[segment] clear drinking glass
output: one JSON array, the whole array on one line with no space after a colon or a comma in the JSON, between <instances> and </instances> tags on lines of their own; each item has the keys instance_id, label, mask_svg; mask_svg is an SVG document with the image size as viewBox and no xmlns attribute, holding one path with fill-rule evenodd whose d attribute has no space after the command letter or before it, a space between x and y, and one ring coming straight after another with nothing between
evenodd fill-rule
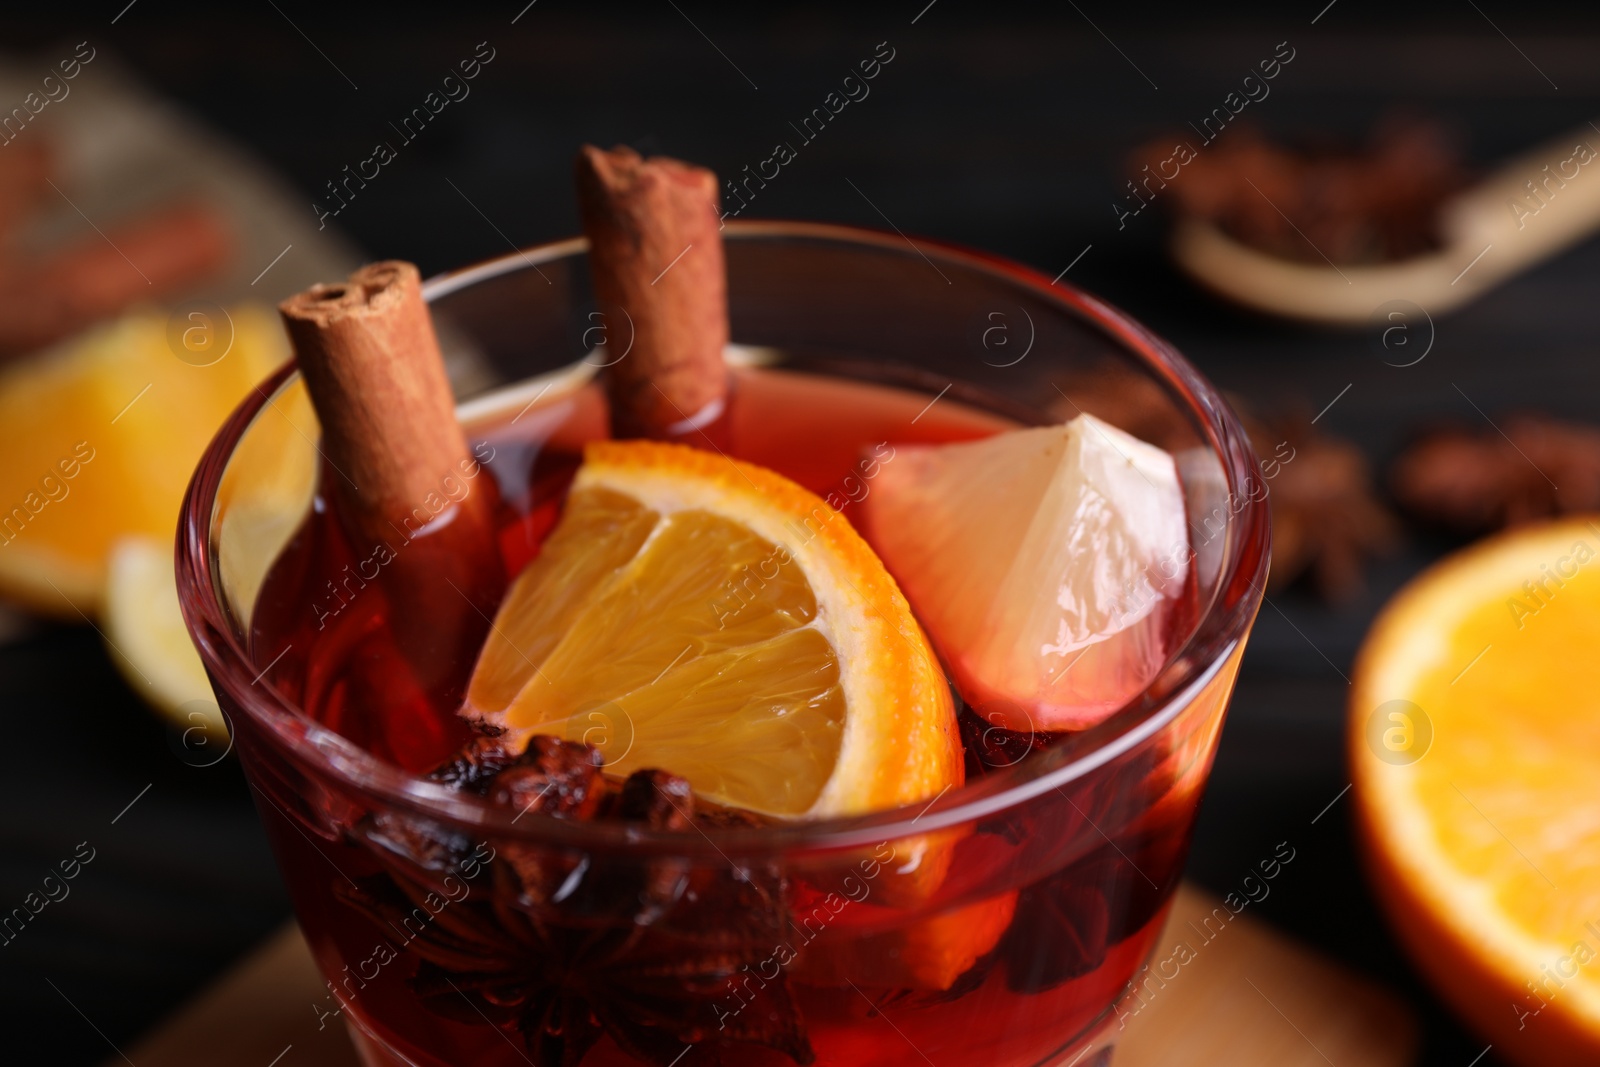
<instances>
[{"instance_id":1,"label":"clear drinking glass","mask_svg":"<svg viewBox=\"0 0 1600 1067\"><path fill-rule=\"evenodd\" d=\"M969 780L924 806L771 828L670 832L637 825L532 819L400 768L393 738L384 760L303 711L307 677L288 685L281 665L306 651L253 646L252 617L265 573L312 508L319 471L315 420L292 367L280 371L234 413L204 456L187 495L177 549L180 597L309 943L328 982L327 1017L345 1020L368 1064L859 1064L945 1067L1108 1063L1119 1029L1117 1003L1153 949L1176 885L1269 559L1265 490L1248 440L1216 390L1167 344L1096 299L1000 258L889 234L814 224L742 223L726 230L732 334L745 384L795 390L794 409L744 434L828 436L844 424L910 440L940 418L1034 423L1073 416L1083 382L1112 382L1111 401L1137 399L1135 427L1177 455L1191 523L1195 606L1164 670L1114 716L1082 733L1027 736L986 725L981 709L962 710ZM552 433L592 415L596 332L626 328L593 301L582 240L531 249L432 280L425 288L458 383L463 422L474 441ZM872 385L882 403L864 415L801 399L819 376ZM326 695L345 681L336 670L314 681Z\"/></svg>"}]
</instances>

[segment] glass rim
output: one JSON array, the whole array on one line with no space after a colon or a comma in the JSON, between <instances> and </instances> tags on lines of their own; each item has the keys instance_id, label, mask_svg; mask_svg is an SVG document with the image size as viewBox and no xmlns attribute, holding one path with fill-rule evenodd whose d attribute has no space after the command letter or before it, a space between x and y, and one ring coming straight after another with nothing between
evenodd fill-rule
<instances>
[{"instance_id":1,"label":"glass rim","mask_svg":"<svg viewBox=\"0 0 1600 1067\"><path fill-rule=\"evenodd\" d=\"M190 481L181 510L176 547L177 580L185 622L213 683L260 727L260 734L288 760L366 796L477 833L560 847L711 858L783 852L853 849L949 829L1023 804L1084 775L1149 738L1183 710L1205 688L1243 642L1263 598L1271 531L1265 495L1247 489L1259 476L1255 454L1236 415L1219 392L1175 348L1115 308L1071 285L1001 256L919 236L912 246L920 254L994 276L1062 309L1113 340L1121 352L1169 388L1223 468L1230 514L1215 592L1188 636L1153 680L1104 721L1077 735L1075 745L1037 751L1011 768L946 790L931 800L862 814L786 822L754 828L702 830L698 835L618 824L545 818L522 821L508 808L406 771L373 755L312 719L260 679L245 647L234 634L210 542L217 495L233 452L255 419L298 374L292 359L261 383L237 407L208 446ZM523 249L431 277L422 287L429 302L476 283L584 252L588 240L575 237ZM728 222L724 239L803 238L901 251L911 239L894 232L834 224L772 220Z\"/></svg>"}]
</instances>

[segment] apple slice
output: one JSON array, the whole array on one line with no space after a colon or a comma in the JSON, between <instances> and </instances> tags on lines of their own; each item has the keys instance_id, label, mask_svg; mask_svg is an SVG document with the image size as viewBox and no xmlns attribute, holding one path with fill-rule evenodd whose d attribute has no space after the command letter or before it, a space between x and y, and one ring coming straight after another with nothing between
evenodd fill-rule
<instances>
[{"instance_id":1,"label":"apple slice","mask_svg":"<svg viewBox=\"0 0 1600 1067\"><path fill-rule=\"evenodd\" d=\"M902 445L881 469L862 508L863 531L903 589L970 705L991 724L1019 732L1083 729L1107 718L1153 678L1167 657L1191 558L1183 495L1172 456L1086 413L1065 424L1006 432L979 441L933 446Z\"/></svg>"}]
</instances>

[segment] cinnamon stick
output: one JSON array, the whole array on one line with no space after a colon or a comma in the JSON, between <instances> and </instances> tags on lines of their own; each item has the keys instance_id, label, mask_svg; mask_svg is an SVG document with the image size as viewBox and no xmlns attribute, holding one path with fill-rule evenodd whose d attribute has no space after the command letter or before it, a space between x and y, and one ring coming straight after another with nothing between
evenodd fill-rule
<instances>
[{"instance_id":1,"label":"cinnamon stick","mask_svg":"<svg viewBox=\"0 0 1600 1067\"><path fill-rule=\"evenodd\" d=\"M0 151L0 238L8 237L48 197L55 195L51 187L51 179L56 177L55 152L51 142L42 138L5 143Z\"/></svg>"},{"instance_id":2,"label":"cinnamon stick","mask_svg":"<svg viewBox=\"0 0 1600 1067\"><path fill-rule=\"evenodd\" d=\"M190 200L170 205L81 240L40 259L0 258L0 352L22 352L41 347L77 331L94 322L114 316L136 301L156 299L215 276L233 257L234 241L226 221L206 202Z\"/></svg>"},{"instance_id":3,"label":"cinnamon stick","mask_svg":"<svg viewBox=\"0 0 1600 1067\"><path fill-rule=\"evenodd\" d=\"M324 479L332 485L342 523L358 556L375 562L392 603L391 624L399 645L426 685L458 670L464 656L469 665L506 581L493 530L497 496L494 479L471 450L455 417L452 394L416 267L398 260L365 265L341 284L317 285L284 301L279 307L322 427L322 450L332 470Z\"/></svg>"},{"instance_id":4,"label":"cinnamon stick","mask_svg":"<svg viewBox=\"0 0 1600 1067\"><path fill-rule=\"evenodd\" d=\"M642 158L626 146L606 151L585 145L575 167L580 212L588 239L594 289L606 319L610 364L606 372L614 436L670 438L696 432L721 415L728 387L722 352L728 338L726 282L715 175L708 170L663 157Z\"/></svg>"}]
</instances>

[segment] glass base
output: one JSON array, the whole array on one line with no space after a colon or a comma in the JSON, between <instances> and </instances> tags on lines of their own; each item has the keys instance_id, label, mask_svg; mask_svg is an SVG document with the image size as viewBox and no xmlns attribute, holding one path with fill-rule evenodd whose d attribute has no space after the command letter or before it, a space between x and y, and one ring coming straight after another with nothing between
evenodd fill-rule
<instances>
[{"instance_id":1,"label":"glass base","mask_svg":"<svg viewBox=\"0 0 1600 1067\"><path fill-rule=\"evenodd\" d=\"M1119 1017L1115 1009L1130 995L1126 992L1113 1007L1100 1027L1082 1043L1040 1062L1039 1067L1111 1067L1117 1038L1121 1029L1110 1025ZM347 1032L363 1067L420 1067L416 1062L403 1055L369 1032L356 1019L353 1012L347 1012L345 1020Z\"/></svg>"}]
</instances>

